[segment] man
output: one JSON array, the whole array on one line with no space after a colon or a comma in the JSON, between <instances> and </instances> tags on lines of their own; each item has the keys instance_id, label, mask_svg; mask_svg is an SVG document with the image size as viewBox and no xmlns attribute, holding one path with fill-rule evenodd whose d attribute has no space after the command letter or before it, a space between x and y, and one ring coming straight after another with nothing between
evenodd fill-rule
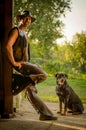
<instances>
[{"instance_id":1,"label":"man","mask_svg":"<svg viewBox=\"0 0 86 130\"><path fill-rule=\"evenodd\" d=\"M12 83L13 91L12 90L14 96L24 89L26 89L27 90L28 98L34 107L38 112L40 115L39 119L42 120L56 120L57 118L53 116L53 113L51 111L37 95L37 91L36 86L37 83L41 82L46 79L47 75L40 67L35 64L30 64L32 63L28 62L30 58L30 54L29 45L27 41L26 31L27 27L28 26L35 21L35 17L34 19L30 14L30 12L26 10L27 11L25 11L17 16L17 20L19 21L19 26L17 27L15 27L9 32L8 39L6 46L7 54L9 60L15 70L17 70L18 73L19 71L19 75L17 75L17 74L13 76L13 85ZM28 53L28 49L29 51L29 56Z\"/></svg>"}]
</instances>

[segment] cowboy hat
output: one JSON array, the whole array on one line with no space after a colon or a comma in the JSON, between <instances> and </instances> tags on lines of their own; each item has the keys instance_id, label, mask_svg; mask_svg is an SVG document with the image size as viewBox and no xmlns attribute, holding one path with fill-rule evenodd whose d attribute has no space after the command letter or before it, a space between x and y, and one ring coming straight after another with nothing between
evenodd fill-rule
<instances>
[{"instance_id":1,"label":"cowboy hat","mask_svg":"<svg viewBox=\"0 0 86 130\"><path fill-rule=\"evenodd\" d=\"M28 16L31 17L31 23L35 21L36 19L30 15L32 14L27 10L23 11L21 14L17 15L18 20L19 19L23 19L23 18Z\"/></svg>"}]
</instances>

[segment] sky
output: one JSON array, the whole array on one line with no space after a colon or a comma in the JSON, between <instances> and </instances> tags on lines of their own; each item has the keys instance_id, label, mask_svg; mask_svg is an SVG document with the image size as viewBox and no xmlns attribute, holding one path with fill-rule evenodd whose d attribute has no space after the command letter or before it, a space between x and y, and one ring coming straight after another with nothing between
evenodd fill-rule
<instances>
[{"instance_id":1,"label":"sky","mask_svg":"<svg viewBox=\"0 0 86 130\"><path fill-rule=\"evenodd\" d=\"M71 4L72 9L71 7L71 12L67 12L66 15L65 19L64 17L63 19L63 23L64 21L65 26L63 30L63 34L65 35L65 38L59 39L58 42L61 43L66 40L71 41L74 34L78 32L79 33L81 33L81 31L86 31L86 0L72 0L72 6Z\"/></svg>"}]
</instances>

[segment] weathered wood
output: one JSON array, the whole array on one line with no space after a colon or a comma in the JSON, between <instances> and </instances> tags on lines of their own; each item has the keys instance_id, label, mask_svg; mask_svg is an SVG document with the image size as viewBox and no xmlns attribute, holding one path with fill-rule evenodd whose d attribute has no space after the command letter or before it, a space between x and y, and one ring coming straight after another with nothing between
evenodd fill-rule
<instances>
[{"instance_id":1,"label":"weathered wood","mask_svg":"<svg viewBox=\"0 0 86 130\"><path fill-rule=\"evenodd\" d=\"M3 23L4 19L4 1L0 1L0 26L1 24L0 29L0 113L1 115L4 111L4 96L3 98L4 94L4 90L3 83L3 77L2 79L3 75L3 71L2 66L3 66L2 55L2 42L4 38L4 30L3 32L4 28L4 21Z\"/></svg>"},{"instance_id":2,"label":"weathered wood","mask_svg":"<svg viewBox=\"0 0 86 130\"><path fill-rule=\"evenodd\" d=\"M1 51L0 60L1 58L0 70L1 74L0 75L0 97L3 110L2 111L0 107L0 113L3 115L8 115L13 113L13 98L11 90L12 80L12 68L5 54L5 47L8 34L9 31L12 27L12 12L13 14L12 10L13 10L12 8L13 2L12 0L6 1L8 0L2 0L4 1L0 1L0 18L1 16L0 25L1 25L0 30L0 34L2 35L0 35Z\"/></svg>"}]
</instances>

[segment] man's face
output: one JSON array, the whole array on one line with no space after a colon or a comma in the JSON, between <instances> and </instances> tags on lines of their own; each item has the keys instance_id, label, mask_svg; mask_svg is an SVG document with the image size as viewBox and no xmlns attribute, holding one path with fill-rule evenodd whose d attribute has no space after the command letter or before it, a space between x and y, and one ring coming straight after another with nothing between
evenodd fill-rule
<instances>
[{"instance_id":1,"label":"man's face","mask_svg":"<svg viewBox=\"0 0 86 130\"><path fill-rule=\"evenodd\" d=\"M27 26L30 25L31 21L31 17L27 16L28 17L24 17L23 20L23 25Z\"/></svg>"}]
</instances>

